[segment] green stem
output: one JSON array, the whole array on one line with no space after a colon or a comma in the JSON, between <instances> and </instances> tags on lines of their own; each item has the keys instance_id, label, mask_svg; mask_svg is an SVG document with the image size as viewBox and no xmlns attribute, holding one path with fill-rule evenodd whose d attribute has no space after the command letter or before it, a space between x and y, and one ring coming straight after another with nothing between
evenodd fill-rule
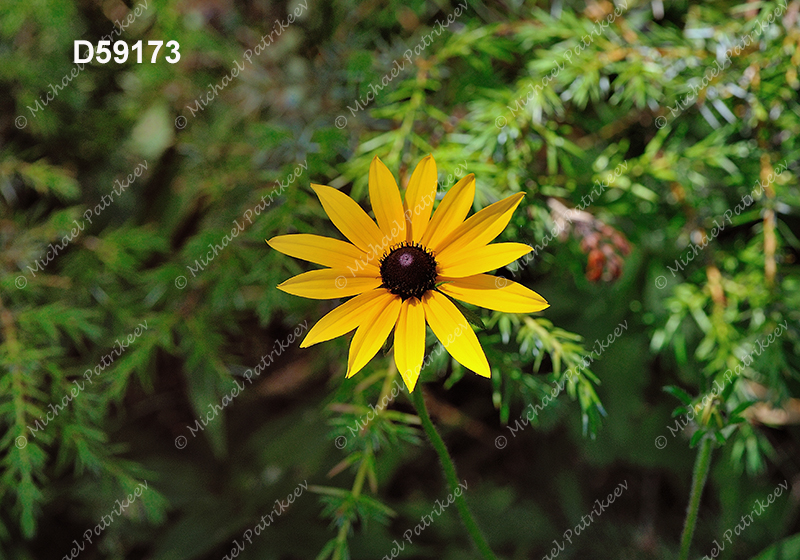
<instances>
[{"instance_id":1,"label":"green stem","mask_svg":"<svg viewBox=\"0 0 800 560\"><path fill-rule=\"evenodd\" d=\"M704 438L701 443L695 463L690 498L680 545L679 560L688 560L691 543L696 523L698 516L700 503L702 494L711 465L712 441L708 438Z\"/></svg>"},{"instance_id":2,"label":"green stem","mask_svg":"<svg viewBox=\"0 0 800 560\"><path fill-rule=\"evenodd\" d=\"M456 473L456 469L443 440L435 428L426 409L422 388L418 387L411 395L413 403L417 411L426 435L439 456L446 480L453 491L459 487L459 479ZM455 499L456 506L462 521L476 546L484 558L488 560L497 560L471 514L462 493L460 493Z\"/></svg>"},{"instance_id":3,"label":"green stem","mask_svg":"<svg viewBox=\"0 0 800 560\"><path fill-rule=\"evenodd\" d=\"M362 490L366 475L369 462L369 455L371 452L368 447L365 451L358 469L351 492L354 499L358 498ZM332 560L340 560L341 556L341 552L347 539L348 534L351 526L351 522L350 518L346 518L340 527L338 532Z\"/></svg>"},{"instance_id":4,"label":"green stem","mask_svg":"<svg viewBox=\"0 0 800 560\"><path fill-rule=\"evenodd\" d=\"M367 444L363 453L351 492L354 501L360 496L366 477L370 463L373 451L371 445ZM339 529L336 539L336 544L333 553L332 560L341 560L351 525L351 521L348 517L343 522ZM394 361L392 360L386 374L382 389L377 402L381 402L389 393L397 371ZM383 413L382 409L379 414Z\"/></svg>"},{"instance_id":5,"label":"green stem","mask_svg":"<svg viewBox=\"0 0 800 560\"><path fill-rule=\"evenodd\" d=\"M427 72L423 70L419 70L417 74L415 85L415 89L411 96L409 103L409 107L405 115L392 150L390 153L401 154L404 143L409 140L413 126L417 109L421 106L424 99L424 88Z\"/></svg>"}]
</instances>

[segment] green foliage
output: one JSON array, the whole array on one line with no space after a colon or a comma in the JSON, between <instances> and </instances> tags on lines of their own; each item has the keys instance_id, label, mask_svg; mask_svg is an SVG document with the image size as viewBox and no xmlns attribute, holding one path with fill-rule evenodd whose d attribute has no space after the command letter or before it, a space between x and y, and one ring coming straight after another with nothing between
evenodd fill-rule
<instances>
[{"instance_id":1,"label":"green foliage","mask_svg":"<svg viewBox=\"0 0 800 560\"><path fill-rule=\"evenodd\" d=\"M752 558L752 560L778 560L796 557L800 554L800 535L793 535L770 547L760 554Z\"/></svg>"},{"instance_id":2,"label":"green foliage","mask_svg":"<svg viewBox=\"0 0 800 560\"><path fill-rule=\"evenodd\" d=\"M309 267L269 249L263 239L286 233L317 233L340 238L308 186L312 181L342 189L366 207L369 163L378 154L404 186L421 157L435 155L442 193L468 172L476 175L475 211L518 191L527 195L499 241L527 242L536 252L496 273L542 293L552 306L536 316L512 315L471 308L493 373L490 383L463 369L429 336L430 362L420 378L440 405L432 413L472 489L468 498L493 547L509 558L542 556L562 528L573 526L614 478L636 471L640 496L612 509L569 554L595 558L674 558L691 474L691 447L707 437L716 441L715 461L694 540L698 555L742 514L744 504L791 466L798 449L795 417L800 389L800 188L799 25L790 13L768 22L779 2L651 3L600 3L473 2L443 29L457 2L315 3L200 110L191 111L297 3L153 3L121 34L123 41L178 40L182 55L178 64L90 64L69 80L74 39L96 41L128 13L121 4L102 6L46 0L0 6L0 82L3 90L0 195L0 558L59 558L142 480L149 489L83 553L85 558L217 558L300 480L309 479L320 501L301 497L284 518L244 551L242 558L381 558L443 488L404 391L374 413L397 379L390 358L377 358L355 379L343 380L348 341L340 339L309 349L290 348L251 385L244 375L298 324L317 321L333 304L288 296L274 286ZM737 554L750 556L785 538L756 558L791 557L798 526L783 500L737 541ZM447 513L413 549L421 557L462 558L472 553ZM538 404L543 407L523 436L501 452L493 441ZM206 417L238 383L247 388L195 435L187 429ZM140 324L148 327L90 381L85 378ZM115 190L141 164L147 167L122 193ZM682 496L680 508L657 500L664 492ZM667 429L689 417L674 443ZM653 448L652 441L669 434L669 449ZM657 512L644 530L639 509ZM626 331L597 351L624 320ZM723 58L747 37L744 53ZM241 233L223 245L223 238L241 223ZM561 385L569 398L551 395Z\"/></svg>"}]
</instances>

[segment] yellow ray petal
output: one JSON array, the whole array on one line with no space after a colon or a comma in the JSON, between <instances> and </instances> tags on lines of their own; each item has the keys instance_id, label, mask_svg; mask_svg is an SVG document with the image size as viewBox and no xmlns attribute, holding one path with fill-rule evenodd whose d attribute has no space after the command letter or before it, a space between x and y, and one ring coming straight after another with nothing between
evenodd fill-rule
<instances>
[{"instance_id":1,"label":"yellow ray petal","mask_svg":"<svg viewBox=\"0 0 800 560\"><path fill-rule=\"evenodd\" d=\"M443 284L439 287L441 291L458 300L485 308L508 313L528 313L540 311L550 306L542 296L522 285L504 278L483 274L463 278L454 278L451 282ZM446 277L440 280L448 280Z\"/></svg>"},{"instance_id":2,"label":"yellow ray petal","mask_svg":"<svg viewBox=\"0 0 800 560\"><path fill-rule=\"evenodd\" d=\"M406 240L406 220L403 211L403 205L397 185L392 174L382 161L376 155L371 162L369 173L369 191L371 204L378 224L383 233L389 240L391 245Z\"/></svg>"},{"instance_id":3,"label":"yellow ray petal","mask_svg":"<svg viewBox=\"0 0 800 560\"><path fill-rule=\"evenodd\" d=\"M424 295L422 300L426 319L434 333L453 358L467 368L484 377L490 377L491 371L485 355L472 329L463 315L447 297L437 292L431 291Z\"/></svg>"},{"instance_id":4,"label":"yellow ray petal","mask_svg":"<svg viewBox=\"0 0 800 560\"><path fill-rule=\"evenodd\" d=\"M406 190L404 207L411 220L411 226L407 231L407 241L420 242L429 222L436 194L437 182L437 169L435 161L431 154L420 161L413 172Z\"/></svg>"},{"instance_id":5,"label":"yellow ray petal","mask_svg":"<svg viewBox=\"0 0 800 560\"><path fill-rule=\"evenodd\" d=\"M343 193L329 186L314 184L310 185L319 198L327 215L342 234L361 250L370 253L370 245L381 247L383 235L378 227L355 201ZM380 250L381 255L383 248L372 251Z\"/></svg>"},{"instance_id":6,"label":"yellow ray petal","mask_svg":"<svg viewBox=\"0 0 800 560\"><path fill-rule=\"evenodd\" d=\"M378 299L389 292L381 287L361 294L349 300L331 311L319 320L309 332L299 347L304 348L339 337L355 329L363 322L364 318L373 313Z\"/></svg>"},{"instance_id":7,"label":"yellow ray petal","mask_svg":"<svg viewBox=\"0 0 800 560\"><path fill-rule=\"evenodd\" d=\"M396 323L401 306L401 298L388 292L375 300L373 312L365 316L365 320L357 329L351 343L349 353L347 377L352 377L372 359L381 347L394 327Z\"/></svg>"},{"instance_id":8,"label":"yellow ray petal","mask_svg":"<svg viewBox=\"0 0 800 560\"><path fill-rule=\"evenodd\" d=\"M440 275L452 278L471 276L500 268L518 259L533 250L528 245L517 243L496 243L466 252L447 253L443 256L437 256L438 270Z\"/></svg>"},{"instance_id":9,"label":"yellow ray petal","mask_svg":"<svg viewBox=\"0 0 800 560\"><path fill-rule=\"evenodd\" d=\"M328 267L343 268L357 261L361 261L363 268L368 270L366 274L362 273L361 276L379 274L378 261L370 262L366 253L349 243L336 239L310 234L278 235L267 242L272 248L284 254Z\"/></svg>"},{"instance_id":10,"label":"yellow ray petal","mask_svg":"<svg viewBox=\"0 0 800 560\"><path fill-rule=\"evenodd\" d=\"M375 277L358 276L353 277L349 271L338 269L323 269L306 272L289 279L276 287L290 294L311 299L333 299L352 296L377 288L382 284L382 280L379 276Z\"/></svg>"},{"instance_id":11,"label":"yellow ray petal","mask_svg":"<svg viewBox=\"0 0 800 560\"><path fill-rule=\"evenodd\" d=\"M483 246L489 243L505 229L514 211L524 196L524 193L518 193L493 204L476 213L459 226L436 246L431 248L437 253L437 258L448 259L455 259L458 252L465 252Z\"/></svg>"},{"instance_id":12,"label":"yellow ray petal","mask_svg":"<svg viewBox=\"0 0 800 560\"><path fill-rule=\"evenodd\" d=\"M419 376L424 356L426 330L425 315L422 303L416 298L410 298L402 304L395 329L394 352L395 363L409 391L413 391Z\"/></svg>"},{"instance_id":13,"label":"yellow ray petal","mask_svg":"<svg viewBox=\"0 0 800 560\"><path fill-rule=\"evenodd\" d=\"M462 224L473 204L475 192L475 181L474 174L469 174L463 178L451 188L448 191L436 209L420 242L427 247L432 248Z\"/></svg>"}]
</instances>

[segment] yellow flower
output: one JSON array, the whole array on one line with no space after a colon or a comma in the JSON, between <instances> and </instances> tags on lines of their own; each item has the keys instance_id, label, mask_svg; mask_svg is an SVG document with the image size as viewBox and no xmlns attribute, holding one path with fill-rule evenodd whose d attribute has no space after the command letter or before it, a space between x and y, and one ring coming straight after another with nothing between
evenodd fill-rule
<instances>
[{"instance_id":1,"label":"yellow flower","mask_svg":"<svg viewBox=\"0 0 800 560\"><path fill-rule=\"evenodd\" d=\"M350 345L347 377L353 376L373 358L394 328L394 360L410 392L414 390L424 357L426 322L454 359L479 375L490 378L490 367L475 334L455 304L448 297L501 312L520 313L537 312L550 306L541 296L520 284L483 273L508 265L533 249L522 243L491 243L505 228L524 194L518 193L491 205L465 220L475 196L475 175L467 175L449 190L431 216L437 185L437 168L430 154L419 163L410 179L403 202L393 175L376 156L371 163L369 174L369 194L377 225L352 198L329 186L311 184L333 224L351 243L311 234L282 235L267 241L270 246L282 253L328 267L303 273L284 282L277 287L290 294L313 299L331 299L355 296L323 317L309 332L300 347L306 347L341 336L356 329Z\"/></svg>"}]
</instances>

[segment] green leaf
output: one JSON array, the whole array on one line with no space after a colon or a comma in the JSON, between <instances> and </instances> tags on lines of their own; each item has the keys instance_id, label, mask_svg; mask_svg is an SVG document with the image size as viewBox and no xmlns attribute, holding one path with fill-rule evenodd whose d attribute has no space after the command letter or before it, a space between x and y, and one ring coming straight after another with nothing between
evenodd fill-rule
<instances>
[{"instance_id":1,"label":"green leaf","mask_svg":"<svg viewBox=\"0 0 800 560\"><path fill-rule=\"evenodd\" d=\"M797 533L769 547L750 560L795 560L800 557L800 533Z\"/></svg>"},{"instance_id":2,"label":"green leaf","mask_svg":"<svg viewBox=\"0 0 800 560\"><path fill-rule=\"evenodd\" d=\"M449 300L455 304L455 305L464 315L468 322L477 328L482 330L486 328L482 319L482 318L472 311L468 309L458 301L453 299Z\"/></svg>"},{"instance_id":3,"label":"green leaf","mask_svg":"<svg viewBox=\"0 0 800 560\"><path fill-rule=\"evenodd\" d=\"M333 538L327 542L320 552L320 554L314 560L326 560L331 557L335 548L337 543L337 539Z\"/></svg>"},{"instance_id":4,"label":"green leaf","mask_svg":"<svg viewBox=\"0 0 800 560\"><path fill-rule=\"evenodd\" d=\"M688 405L693 401L689 394L679 387L675 386L664 386L663 391L671 395L680 400L683 404Z\"/></svg>"},{"instance_id":5,"label":"green leaf","mask_svg":"<svg viewBox=\"0 0 800 560\"><path fill-rule=\"evenodd\" d=\"M703 429L698 429L692 436L690 442L690 447L695 447L701 440L706 434L706 431Z\"/></svg>"},{"instance_id":6,"label":"green leaf","mask_svg":"<svg viewBox=\"0 0 800 560\"><path fill-rule=\"evenodd\" d=\"M730 413L732 417L738 416L748 408L754 404L758 403L758 400L750 400L741 403L734 409Z\"/></svg>"},{"instance_id":7,"label":"green leaf","mask_svg":"<svg viewBox=\"0 0 800 560\"><path fill-rule=\"evenodd\" d=\"M393 346L394 340L394 330L392 330L384 343L382 347L382 352L383 356L389 356Z\"/></svg>"}]
</instances>

